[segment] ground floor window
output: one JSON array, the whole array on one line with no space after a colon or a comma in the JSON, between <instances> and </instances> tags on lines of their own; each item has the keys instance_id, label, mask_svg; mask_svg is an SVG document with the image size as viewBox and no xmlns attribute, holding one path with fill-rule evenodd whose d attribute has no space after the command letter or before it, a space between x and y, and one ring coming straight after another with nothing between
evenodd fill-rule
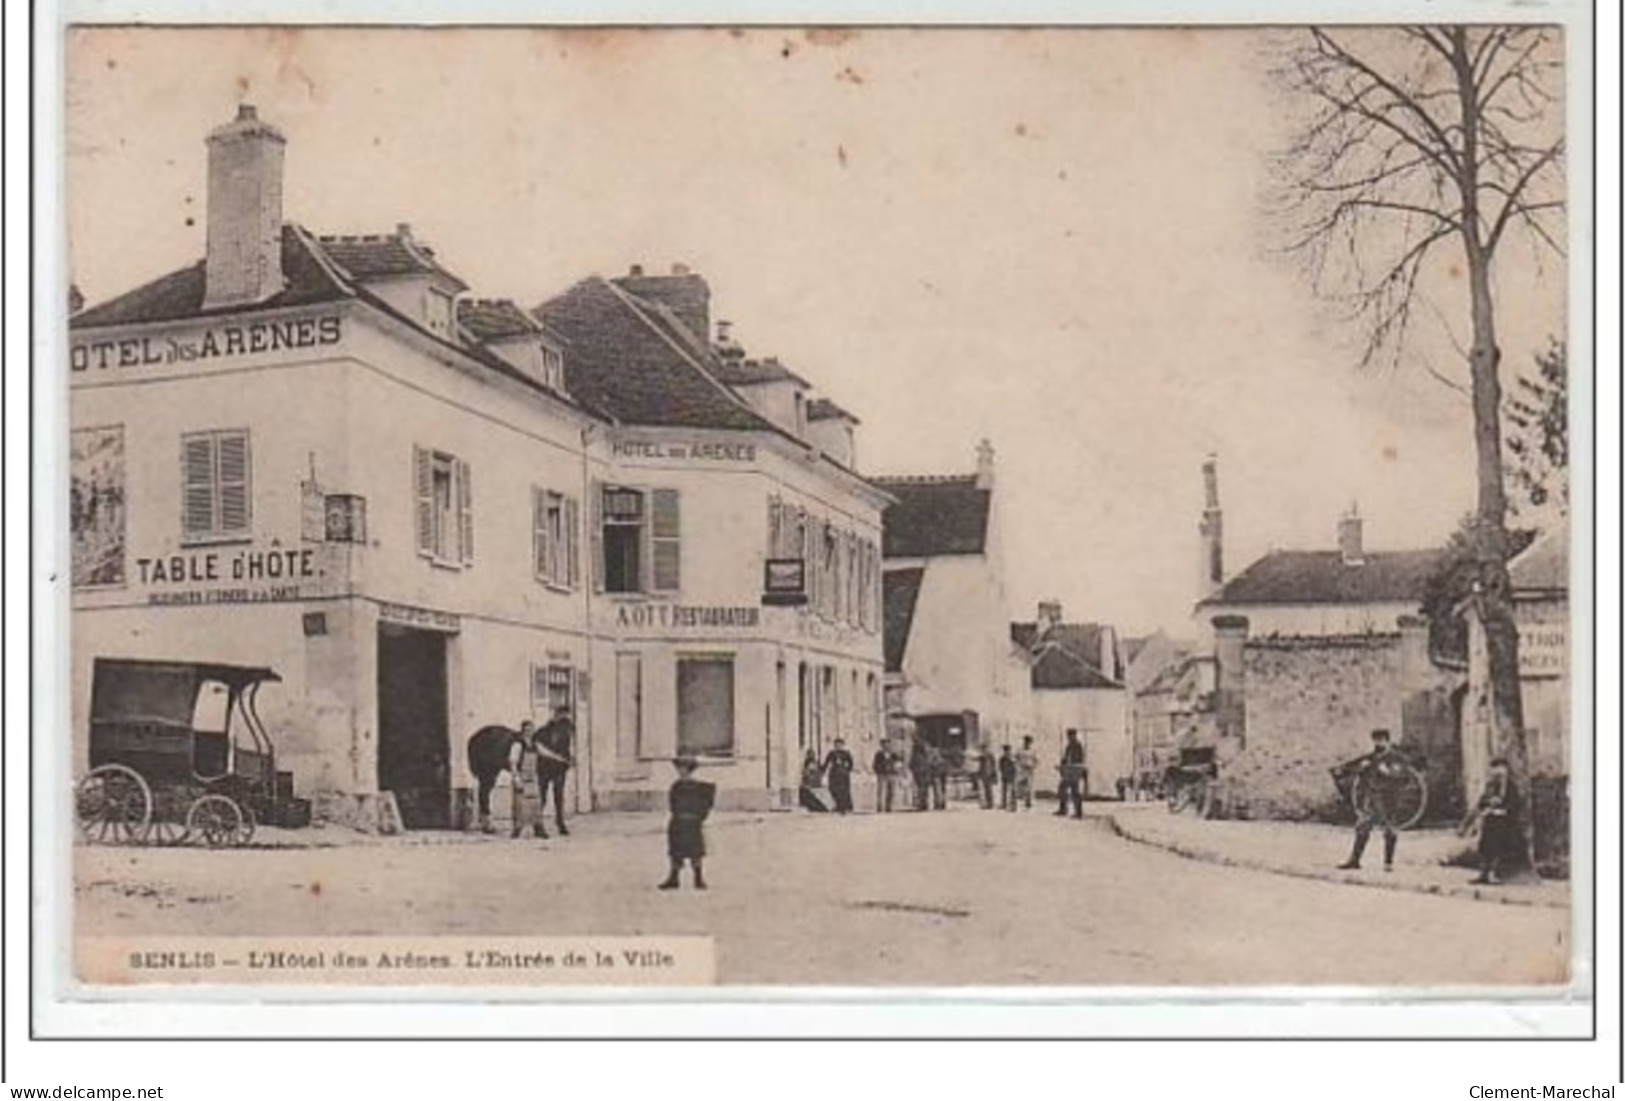
<instances>
[{"instance_id":1,"label":"ground floor window","mask_svg":"<svg viewBox=\"0 0 1625 1101\"><path fill-rule=\"evenodd\" d=\"M532 665L532 712L544 721L550 720L558 708L562 707L573 711L573 673L571 665Z\"/></svg>"},{"instance_id":2,"label":"ground floor window","mask_svg":"<svg viewBox=\"0 0 1625 1101\"><path fill-rule=\"evenodd\" d=\"M731 655L680 656L677 663L677 739L679 752L701 756L732 756L735 748L734 713L734 661Z\"/></svg>"}]
</instances>

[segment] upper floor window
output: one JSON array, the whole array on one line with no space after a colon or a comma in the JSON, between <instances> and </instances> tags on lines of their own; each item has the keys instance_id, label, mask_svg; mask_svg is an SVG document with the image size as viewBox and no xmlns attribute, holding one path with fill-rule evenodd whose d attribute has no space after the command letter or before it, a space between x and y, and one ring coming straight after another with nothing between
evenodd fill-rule
<instances>
[{"instance_id":1,"label":"upper floor window","mask_svg":"<svg viewBox=\"0 0 1625 1101\"><path fill-rule=\"evenodd\" d=\"M474 560L471 478L468 463L451 454L419 446L414 446L414 473L416 504L416 532L418 553L440 564L466 566Z\"/></svg>"},{"instance_id":2,"label":"upper floor window","mask_svg":"<svg viewBox=\"0 0 1625 1101\"><path fill-rule=\"evenodd\" d=\"M564 370L562 354L558 350L544 345L541 349L541 357L543 372L543 381L545 385L554 390L562 392L564 388Z\"/></svg>"},{"instance_id":3,"label":"upper floor window","mask_svg":"<svg viewBox=\"0 0 1625 1101\"><path fill-rule=\"evenodd\" d=\"M451 332L454 313L454 300L452 295L436 287L430 286L425 289L424 309L427 327L433 332L447 337Z\"/></svg>"},{"instance_id":4,"label":"upper floor window","mask_svg":"<svg viewBox=\"0 0 1625 1101\"><path fill-rule=\"evenodd\" d=\"M598 501L599 519L597 530L599 578L604 591L617 593L674 592L681 587L681 517L679 492L674 489L648 489L619 486L601 486Z\"/></svg>"},{"instance_id":5,"label":"upper floor window","mask_svg":"<svg viewBox=\"0 0 1625 1101\"><path fill-rule=\"evenodd\" d=\"M184 542L244 538L250 534L250 450L248 429L234 429L189 433L182 436L182 529Z\"/></svg>"},{"instance_id":6,"label":"upper floor window","mask_svg":"<svg viewBox=\"0 0 1625 1101\"><path fill-rule=\"evenodd\" d=\"M555 587L575 590L579 582L578 505L576 499L556 492L532 488L533 517L533 573L537 579Z\"/></svg>"}]
</instances>

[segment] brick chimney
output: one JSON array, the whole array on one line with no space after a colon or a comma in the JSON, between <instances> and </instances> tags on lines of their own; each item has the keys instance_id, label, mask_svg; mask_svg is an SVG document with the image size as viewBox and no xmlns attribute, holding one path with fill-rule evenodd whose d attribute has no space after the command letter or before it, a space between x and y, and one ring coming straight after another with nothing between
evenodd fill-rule
<instances>
[{"instance_id":1,"label":"brick chimney","mask_svg":"<svg viewBox=\"0 0 1625 1101\"><path fill-rule=\"evenodd\" d=\"M994 465L995 451L990 441L984 438L979 443L976 450L976 478L975 485L977 489L986 490L992 490L994 479Z\"/></svg>"},{"instance_id":2,"label":"brick chimney","mask_svg":"<svg viewBox=\"0 0 1625 1101\"><path fill-rule=\"evenodd\" d=\"M1338 544L1344 566L1359 566L1364 564L1362 522L1356 502L1345 515L1340 518L1338 525Z\"/></svg>"},{"instance_id":3,"label":"brick chimney","mask_svg":"<svg viewBox=\"0 0 1625 1101\"><path fill-rule=\"evenodd\" d=\"M1199 527L1201 542L1201 554L1198 591L1200 598L1206 598L1216 592L1224 584L1223 551L1223 520L1219 497L1217 466L1217 455L1210 454L1202 465L1205 496L1205 503Z\"/></svg>"},{"instance_id":4,"label":"brick chimney","mask_svg":"<svg viewBox=\"0 0 1625 1101\"><path fill-rule=\"evenodd\" d=\"M710 301L709 286L703 277L680 264L673 264L669 275L647 275L642 265L632 265L627 276L613 280L620 287L632 295L667 306L689 331L697 345L703 347L708 341L712 333L709 309Z\"/></svg>"},{"instance_id":5,"label":"brick chimney","mask_svg":"<svg viewBox=\"0 0 1625 1101\"><path fill-rule=\"evenodd\" d=\"M281 248L282 226L282 193L285 138L277 129L258 118L254 106L241 104L236 119L213 130L208 137L208 185L204 309L256 304L279 292L283 286Z\"/></svg>"}]
</instances>

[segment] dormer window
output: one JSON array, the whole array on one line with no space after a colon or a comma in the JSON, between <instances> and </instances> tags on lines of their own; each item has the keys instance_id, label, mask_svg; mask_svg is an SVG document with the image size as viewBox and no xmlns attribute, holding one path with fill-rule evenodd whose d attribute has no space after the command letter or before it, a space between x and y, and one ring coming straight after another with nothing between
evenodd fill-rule
<instances>
[{"instance_id":1,"label":"dormer window","mask_svg":"<svg viewBox=\"0 0 1625 1101\"><path fill-rule=\"evenodd\" d=\"M541 349L541 355L544 384L549 388L560 392L564 391L564 371L562 354L556 349L543 345Z\"/></svg>"},{"instance_id":2,"label":"dormer window","mask_svg":"<svg viewBox=\"0 0 1625 1101\"><path fill-rule=\"evenodd\" d=\"M794 395L795 424L794 433L800 437L805 437L807 428L806 403L804 395L798 390Z\"/></svg>"},{"instance_id":3,"label":"dormer window","mask_svg":"<svg viewBox=\"0 0 1625 1101\"><path fill-rule=\"evenodd\" d=\"M424 316L426 325L430 331L444 337L450 337L452 330L453 308L453 295L440 288L428 285L425 289L424 304Z\"/></svg>"}]
</instances>

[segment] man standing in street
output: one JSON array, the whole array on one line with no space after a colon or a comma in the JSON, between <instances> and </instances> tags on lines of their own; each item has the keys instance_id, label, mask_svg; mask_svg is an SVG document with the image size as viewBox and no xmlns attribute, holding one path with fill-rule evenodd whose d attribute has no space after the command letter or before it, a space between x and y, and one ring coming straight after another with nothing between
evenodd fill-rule
<instances>
[{"instance_id":1,"label":"man standing in street","mask_svg":"<svg viewBox=\"0 0 1625 1101\"><path fill-rule=\"evenodd\" d=\"M1033 737L1024 736L1022 747L1016 754L1016 799L1028 810L1032 809L1034 781L1039 764L1039 758L1033 747Z\"/></svg>"},{"instance_id":2,"label":"man standing in street","mask_svg":"<svg viewBox=\"0 0 1625 1101\"><path fill-rule=\"evenodd\" d=\"M887 744L882 742L874 755L872 767L876 780L876 813L892 813L894 804L897 785L896 774L898 763Z\"/></svg>"},{"instance_id":3,"label":"man standing in street","mask_svg":"<svg viewBox=\"0 0 1625 1101\"><path fill-rule=\"evenodd\" d=\"M1060 777L1057 816L1067 816L1070 800L1072 817L1082 819L1082 782L1084 774L1084 748L1075 729L1069 729L1066 733L1066 741L1059 767Z\"/></svg>"},{"instance_id":4,"label":"man standing in street","mask_svg":"<svg viewBox=\"0 0 1625 1101\"><path fill-rule=\"evenodd\" d=\"M826 757L823 767L836 813L842 815L850 813L853 808L851 789L851 775L855 768L855 762L843 739L837 738L830 753Z\"/></svg>"},{"instance_id":5,"label":"man standing in street","mask_svg":"<svg viewBox=\"0 0 1625 1101\"><path fill-rule=\"evenodd\" d=\"M1009 744L1004 744L997 763L1000 786L1000 804L1002 809L1011 812L1016 811L1018 765Z\"/></svg>"},{"instance_id":6,"label":"man standing in street","mask_svg":"<svg viewBox=\"0 0 1625 1101\"><path fill-rule=\"evenodd\" d=\"M1479 830L1479 875L1469 882L1476 884L1500 884L1520 863L1521 833L1517 816L1518 792L1511 779L1509 761L1504 757L1496 757L1491 762L1485 787L1474 809L1459 831L1465 836L1476 823Z\"/></svg>"},{"instance_id":7,"label":"man standing in street","mask_svg":"<svg viewBox=\"0 0 1625 1101\"><path fill-rule=\"evenodd\" d=\"M919 811L929 810L930 805L931 779L930 753L929 748L922 736L915 734L911 746L908 764L912 779L914 796L914 810Z\"/></svg>"},{"instance_id":8,"label":"man standing in street","mask_svg":"<svg viewBox=\"0 0 1625 1101\"><path fill-rule=\"evenodd\" d=\"M1403 756L1392 744L1389 730L1377 729L1371 732L1372 749L1367 754L1338 766L1333 772L1339 783L1353 783L1356 818L1354 843L1349 857L1337 867L1344 870L1358 869L1371 833L1380 827L1384 842L1384 871L1391 871L1397 843L1397 830L1392 820L1391 805L1396 785L1409 768Z\"/></svg>"},{"instance_id":9,"label":"man standing in street","mask_svg":"<svg viewBox=\"0 0 1625 1101\"><path fill-rule=\"evenodd\" d=\"M554 802L556 828L560 836L570 835L564 819L564 797L565 779L573 761L573 744L575 731L568 707L560 706L555 709L553 718L536 734L536 772L539 789L536 826L539 837L547 837L542 824L550 791Z\"/></svg>"}]
</instances>

